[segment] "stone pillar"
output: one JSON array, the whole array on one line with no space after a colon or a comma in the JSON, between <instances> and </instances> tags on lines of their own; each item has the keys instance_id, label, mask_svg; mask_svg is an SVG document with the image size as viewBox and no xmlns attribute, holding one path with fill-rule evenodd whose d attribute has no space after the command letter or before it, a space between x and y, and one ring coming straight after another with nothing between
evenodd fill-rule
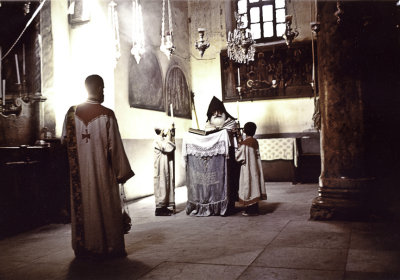
<instances>
[{"instance_id":1,"label":"stone pillar","mask_svg":"<svg viewBox=\"0 0 400 280\"><path fill-rule=\"evenodd\" d=\"M41 107L44 107L44 122L42 128L46 127L49 132L51 132L55 138L56 120L54 106L55 102L54 81L54 46L52 22L51 11L52 2L48 1L43 7L40 13L40 27L41 41L38 52L40 53L40 66L41 80L40 91L41 95L45 96L49 100Z\"/></svg>"},{"instance_id":2,"label":"stone pillar","mask_svg":"<svg viewBox=\"0 0 400 280\"><path fill-rule=\"evenodd\" d=\"M321 1L318 5L318 12L321 24L321 29L318 35L318 66L321 119L321 173L319 185L319 196L313 200L310 213L310 218L316 220L343 219L356 219L366 214L367 209L364 203L372 180L367 173L365 163L365 131L362 74L360 67L363 59L362 54L362 46L359 41L362 32L363 10L361 6L366 5L361 2L347 2Z\"/></svg>"}]
</instances>

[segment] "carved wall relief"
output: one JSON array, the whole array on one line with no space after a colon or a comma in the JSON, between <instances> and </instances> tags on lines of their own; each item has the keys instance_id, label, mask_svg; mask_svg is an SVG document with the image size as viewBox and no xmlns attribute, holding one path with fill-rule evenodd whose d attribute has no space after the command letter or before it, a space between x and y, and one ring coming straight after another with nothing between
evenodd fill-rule
<instances>
[{"instance_id":1,"label":"carved wall relief","mask_svg":"<svg viewBox=\"0 0 400 280\"><path fill-rule=\"evenodd\" d=\"M239 95L237 90L238 82L238 78L240 75L241 96L241 100L255 100L285 98L292 98L310 96L314 96L311 85L312 77L312 58L311 43L297 43L289 48L285 45L266 48L258 48L255 56L255 60L247 64L236 64L227 57L226 51L221 52L221 64L223 95L223 101L235 101L239 99Z\"/></svg>"}]
</instances>

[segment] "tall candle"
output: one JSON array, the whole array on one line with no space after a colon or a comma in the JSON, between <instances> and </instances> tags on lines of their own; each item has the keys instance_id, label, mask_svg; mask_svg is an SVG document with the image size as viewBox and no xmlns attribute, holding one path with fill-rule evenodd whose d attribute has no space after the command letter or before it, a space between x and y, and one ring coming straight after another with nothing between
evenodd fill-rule
<instances>
[{"instance_id":1,"label":"tall candle","mask_svg":"<svg viewBox=\"0 0 400 280\"><path fill-rule=\"evenodd\" d=\"M25 76L26 72L25 57L25 46L23 43L23 76Z\"/></svg>"},{"instance_id":2,"label":"tall candle","mask_svg":"<svg viewBox=\"0 0 400 280\"><path fill-rule=\"evenodd\" d=\"M318 20L318 9L317 4L318 6L317 0L315 0L315 4L314 11L315 12L314 17L315 18L314 21L317 22Z\"/></svg>"},{"instance_id":3,"label":"tall candle","mask_svg":"<svg viewBox=\"0 0 400 280\"><path fill-rule=\"evenodd\" d=\"M3 103L3 107L5 106L6 100L6 93L5 89L6 85L6 80L2 80L2 90L4 94L3 101L2 99Z\"/></svg>"},{"instance_id":4,"label":"tall candle","mask_svg":"<svg viewBox=\"0 0 400 280\"><path fill-rule=\"evenodd\" d=\"M240 86L240 69L238 66L238 86Z\"/></svg>"},{"instance_id":5,"label":"tall candle","mask_svg":"<svg viewBox=\"0 0 400 280\"><path fill-rule=\"evenodd\" d=\"M16 53L15 56L16 69L17 77L17 84L20 84L21 83L20 78L19 66L18 61L18 56Z\"/></svg>"},{"instance_id":6,"label":"tall candle","mask_svg":"<svg viewBox=\"0 0 400 280\"><path fill-rule=\"evenodd\" d=\"M170 107L171 117L174 122L173 108L173 106L171 102Z\"/></svg>"},{"instance_id":7,"label":"tall candle","mask_svg":"<svg viewBox=\"0 0 400 280\"><path fill-rule=\"evenodd\" d=\"M237 101L237 120L239 123L239 101Z\"/></svg>"}]
</instances>

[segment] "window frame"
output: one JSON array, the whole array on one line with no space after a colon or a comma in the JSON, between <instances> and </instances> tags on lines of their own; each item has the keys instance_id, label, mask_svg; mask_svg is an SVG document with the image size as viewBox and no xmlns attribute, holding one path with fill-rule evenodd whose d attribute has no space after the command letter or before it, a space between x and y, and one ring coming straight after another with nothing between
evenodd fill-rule
<instances>
[{"instance_id":1,"label":"window frame","mask_svg":"<svg viewBox=\"0 0 400 280\"><path fill-rule=\"evenodd\" d=\"M250 25L251 27L250 9L254 7L259 7L259 13L260 21L256 23L259 24L260 28L261 38L255 39L256 43L263 43L274 42L283 40L282 36L277 36L277 24L281 24L281 22L277 23L276 14L276 10L283 9L285 12L285 16L287 13L287 4L285 0L285 4L284 8L280 8L276 9L275 0L259 0L258 2L250 3L250 0L245 0L247 4L247 9L246 13L239 14L242 15L246 14L247 18L247 24L246 28L251 30ZM263 18L262 6L267 6L272 4L273 14L273 29L274 35L271 37L264 37L264 24L265 22ZM238 11L238 4L239 0L236 0L235 2L236 8L237 13Z\"/></svg>"}]
</instances>

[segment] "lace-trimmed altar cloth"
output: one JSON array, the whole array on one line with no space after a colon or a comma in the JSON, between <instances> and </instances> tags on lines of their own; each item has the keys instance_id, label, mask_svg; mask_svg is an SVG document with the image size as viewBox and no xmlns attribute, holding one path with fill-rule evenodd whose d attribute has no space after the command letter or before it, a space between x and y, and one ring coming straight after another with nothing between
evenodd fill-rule
<instances>
[{"instance_id":1,"label":"lace-trimmed altar cloth","mask_svg":"<svg viewBox=\"0 0 400 280\"><path fill-rule=\"evenodd\" d=\"M227 158L229 150L229 137L226 130L222 130L206 136L189 133L185 134L182 147L182 153L185 159L186 165L186 174L188 194L188 199L186 207L186 213L195 216L225 215L228 209Z\"/></svg>"},{"instance_id":2,"label":"lace-trimmed altar cloth","mask_svg":"<svg viewBox=\"0 0 400 280\"><path fill-rule=\"evenodd\" d=\"M228 132L224 129L205 136L192 133L186 133L183 138L182 151L182 155L186 161L187 155L192 155L200 157L214 156L219 154L223 155L228 156L230 143L229 138Z\"/></svg>"}]
</instances>

